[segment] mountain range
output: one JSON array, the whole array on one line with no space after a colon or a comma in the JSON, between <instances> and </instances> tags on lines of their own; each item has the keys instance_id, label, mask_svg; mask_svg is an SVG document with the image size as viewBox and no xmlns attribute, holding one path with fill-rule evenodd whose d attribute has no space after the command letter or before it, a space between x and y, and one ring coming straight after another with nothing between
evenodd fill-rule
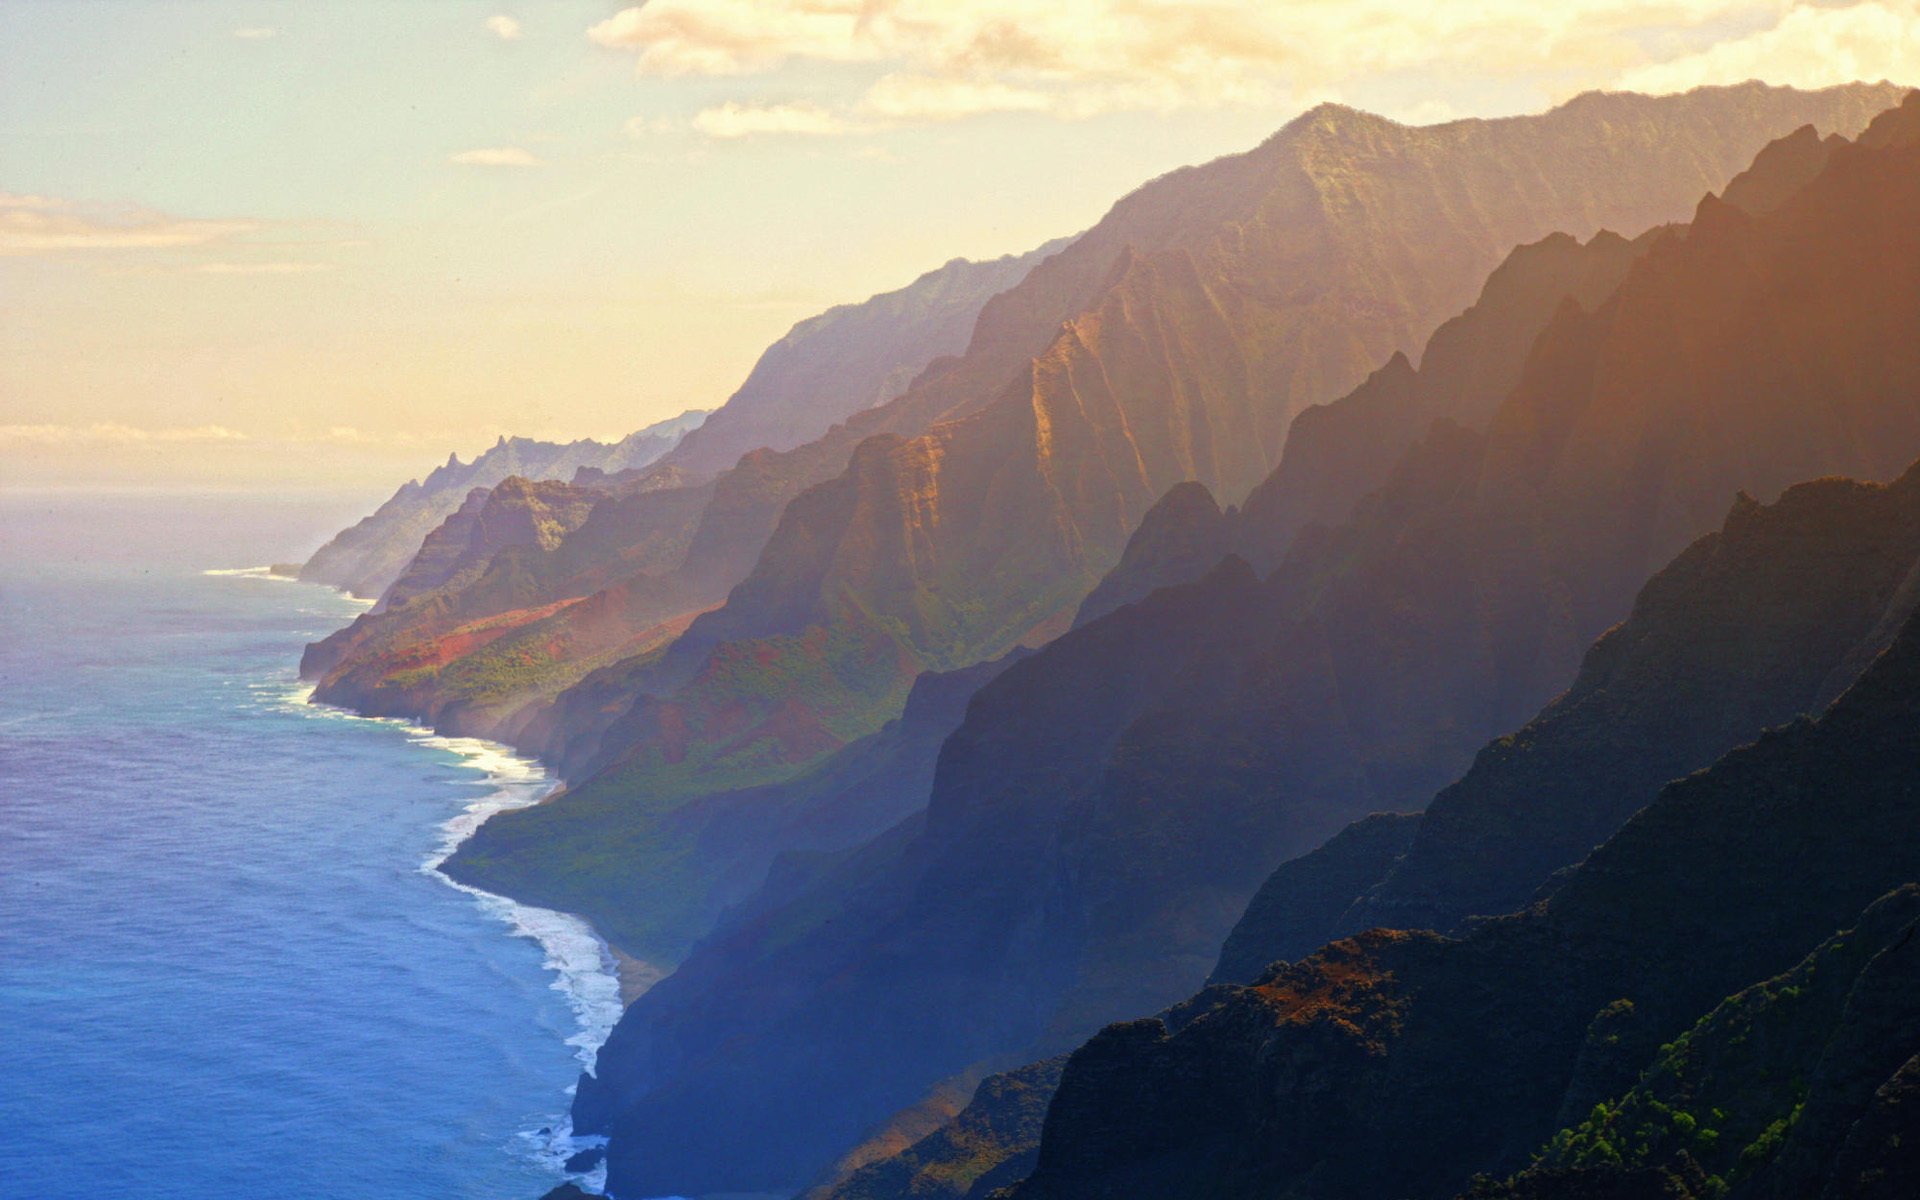
<instances>
[{"instance_id":1,"label":"mountain range","mask_svg":"<svg viewBox=\"0 0 1920 1200\"><path fill-rule=\"evenodd\" d=\"M949 264L903 291L796 326L728 405L647 465L470 488L420 540L373 610L305 656L318 699L514 741L567 780L557 797L489 820L444 867L458 881L587 916L617 947L671 973L632 1002L576 1094L575 1131L605 1136L610 1195L799 1193L816 1200L894 1197L1847 1196L1911 1179L1920 1012L1907 998L1920 866L1912 732L1920 675L1920 97L1883 84L1805 92L1746 85L1661 98L1592 93L1539 116L1414 128L1328 104L1249 151L1150 182L1078 237L993 264Z\"/></svg>"},{"instance_id":2,"label":"mountain range","mask_svg":"<svg viewBox=\"0 0 1920 1200\"><path fill-rule=\"evenodd\" d=\"M968 352L931 370L899 400L862 413L818 443L765 459L786 463L846 452L848 471L799 495L721 607L673 628L701 598L681 593L678 613L663 598L701 556L696 544L668 575L639 575L620 585L651 606L626 622L642 655L600 664L511 722L467 724L455 689L452 728L507 736L552 761L573 784L565 798L498 821L448 865L465 882L521 896L560 900L610 926L635 910L688 911L680 887L712 888L699 872L657 885L631 861L585 847L673 845L660 830L680 805L706 795L796 780L896 715L917 673L961 667L1062 630L1160 492L1186 477L1247 492L1274 464L1286 415L1358 382L1418 327L1432 328L1474 297L1502 256L1501 240L1552 239L1513 271L1513 292L1551 286L1560 256L1579 261L1564 289L1592 299L1638 250L1596 227L1680 217L1707 186L1723 186L1769 138L1808 116L1853 131L1892 90L1803 94L1747 87L1667 100L1592 96L1542 117L1414 130L1341 108L1316 109L1251 153L1167 177L1124 199L1108 217L983 308ZM320 696L372 710L448 719L448 688L422 696L379 686L409 656L380 647L321 673ZM1259 413L1273 414L1271 439L1235 435L1232 462L1204 449L1209 437ZM651 960L673 961L706 926L696 921L628 949ZM1565 142L1618 162L1604 190L1561 163L1594 161L1553 153ZM541 613L553 590L522 600L539 619L522 637L547 646L570 612ZM1340 369L1306 368L1298 348L1322 337L1338 334ZM1521 205L1503 183L1529 154L1538 193ZM1497 384L1464 365L1450 375L1484 407ZM1320 286L1334 277L1376 299L1333 302ZM1437 177L1460 198L1441 210L1421 199ZM496 854L490 838L543 848L534 854ZM708 891L689 910L707 914L720 893ZM1349 340L1359 327L1381 331L1368 343ZM1317 255L1336 265L1301 274ZM1381 323L1348 320L1354 306ZM1550 232L1571 225L1586 241ZM429 647L447 636L425 625Z\"/></svg>"},{"instance_id":3,"label":"mountain range","mask_svg":"<svg viewBox=\"0 0 1920 1200\"><path fill-rule=\"evenodd\" d=\"M846 857L784 903L726 926L629 1012L577 1107L588 1125L612 1130L615 1190L743 1190L795 1183L943 1077L1061 1051L1108 1019L1170 1005L1206 979L1225 935L1268 870L1374 808L1419 806L1468 766L1474 746L1522 724L1575 672L1580 650L1622 615L1650 570L1714 527L1741 486L1763 494L1839 466L1866 478L1894 478L1920 453L1911 323L1877 318L1911 306L1915 261L1896 153L1848 149L1780 209L1754 216L1710 197L1688 229L1655 234L1593 311L1553 300L1482 433L1443 416L1343 523L1304 530L1265 580L1240 556L1061 637L981 689L942 751L926 813ZM1823 384L1817 405L1804 391L1808 362L1871 364ZM1572 433L1596 412L1635 418ZM1604 258L1631 250L1604 239L1589 253ZM1763 440L1736 436L1760 423L1782 432ZM1528 346L1520 335L1487 337L1487 345ZM1638 457L1639 474L1611 466Z\"/></svg>"},{"instance_id":4,"label":"mountain range","mask_svg":"<svg viewBox=\"0 0 1920 1200\"><path fill-rule=\"evenodd\" d=\"M463 465L456 454L421 480L409 480L371 515L334 536L300 567L299 579L338 588L358 597L379 598L405 570L418 551L424 538L471 500L474 489L489 489L513 476L532 481L569 479L581 471L614 473L646 467L671 450L688 430L698 427L707 414L694 410L644 428L613 444L586 439L563 444L503 435L494 446Z\"/></svg>"}]
</instances>

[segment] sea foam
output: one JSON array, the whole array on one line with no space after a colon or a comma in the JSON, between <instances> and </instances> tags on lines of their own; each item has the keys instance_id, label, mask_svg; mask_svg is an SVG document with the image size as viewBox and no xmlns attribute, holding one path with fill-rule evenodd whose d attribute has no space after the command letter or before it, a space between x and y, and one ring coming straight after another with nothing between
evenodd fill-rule
<instances>
[{"instance_id":1,"label":"sea foam","mask_svg":"<svg viewBox=\"0 0 1920 1200\"><path fill-rule=\"evenodd\" d=\"M536 804L559 787L543 766L502 744L478 738L446 736L401 718L368 717L313 701L314 685L296 679L282 678L253 685L261 701L280 712L297 712L311 718L393 726L421 747L457 756L464 766L484 774L484 792L440 825L441 840L417 869L472 898L483 912L505 925L510 935L533 940L544 952L543 966L555 976L550 986L562 994L574 1015L577 1031L567 1039L584 1071L592 1072L599 1051L623 1011L617 967L609 947L584 920L571 914L528 905L454 881L440 869L453 852L493 814ZM605 1145L605 1138L572 1135L570 1115L564 1109L539 1126L521 1130L515 1137L524 1152L558 1174L565 1174L564 1164L576 1152ZM604 1164L587 1173L570 1176L584 1187L596 1191L604 1186ZM259 569L206 572L252 578Z\"/></svg>"}]
</instances>

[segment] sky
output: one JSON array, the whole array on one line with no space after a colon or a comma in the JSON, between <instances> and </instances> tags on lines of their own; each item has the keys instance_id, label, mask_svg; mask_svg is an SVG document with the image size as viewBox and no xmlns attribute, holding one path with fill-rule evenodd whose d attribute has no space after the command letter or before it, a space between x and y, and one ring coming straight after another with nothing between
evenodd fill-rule
<instances>
[{"instance_id":1,"label":"sky","mask_svg":"<svg viewBox=\"0 0 1920 1200\"><path fill-rule=\"evenodd\" d=\"M1249 147L1313 104L1332 99L1412 123L1539 111L1592 87L1667 92L1752 78L1803 86L1920 75L1920 0L1480 0L1453 4L1423 0L649 0L648 4L308 0L292 3L0 0L0 487L389 487L506 435L612 438L682 410L723 403L768 342L819 309L897 287L954 256L993 258L1090 226L1123 193L1164 171Z\"/></svg>"}]
</instances>

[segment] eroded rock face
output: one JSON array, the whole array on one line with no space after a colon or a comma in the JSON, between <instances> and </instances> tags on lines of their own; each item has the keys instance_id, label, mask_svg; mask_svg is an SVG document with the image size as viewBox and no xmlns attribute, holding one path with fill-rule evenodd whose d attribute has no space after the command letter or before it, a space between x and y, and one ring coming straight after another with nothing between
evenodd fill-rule
<instances>
[{"instance_id":1,"label":"eroded rock face","mask_svg":"<svg viewBox=\"0 0 1920 1200\"><path fill-rule=\"evenodd\" d=\"M612 1117L615 1187L641 1191L775 1185L798 1162L819 1163L931 1083L997 1054L1046 1053L1109 1017L1157 1009L1205 979L1221 939L1273 862L1304 852L1359 814L1427 800L1486 738L1519 725L1570 678L1582 648L1623 614L1650 571L1715 524L1743 482L1766 494L1845 460L1867 477L1892 478L1920 453L1913 328L1883 319L1915 282L1912 175L1895 160L1845 148L1797 201L1759 218L1710 201L1695 228L1637 261L1613 299L1591 312L1559 309L1483 437L1456 424L1436 426L1344 526L1299 540L1267 583L1242 563L1085 625L983 689L943 756L924 826L852 859L827 905L766 940L729 939L677 987L665 984L628 1014L642 1070L610 1065L593 1102ZM1810 395L1804 364L1837 360L1865 365ZM846 487L854 495L927 493L882 489L885 462Z\"/></svg>"},{"instance_id":2,"label":"eroded rock face","mask_svg":"<svg viewBox=\"0 0 1920 1200\"><path fill-rule=\"evenodd\" d=\"M1573 1081L1587 1094L1616 1095L1636 1085L1631 1069L1601 1081L1603 1063L1648 1063L1735 990L1789 970L1836 928L1888 926L1882 945L1904 947L1912 893L1894 899L1895 910L1855 915L1920 872L1920 765L1911 736L1920 711L1920 627L1911 618L1898 639L1823 717L1770 733L1702 773L1670 785L1535 910L1481 924L1461 940L1379 931L1339 944L1242 990L1176 1033L1148 1023L1106 1033L1069 1059L1033 1176L1010 1192L1015 1198L1129 1196L1146 1179L1168 1197L1454 1195L1478 1172L1513 1170L1551 1137ZM1859 954L1870 964L1841 995L1868 1008L1876 995L1903 996L1899 1015L1880 1028L1913 1031L1912 987L1879 987L1910 967ZM1610 1055L1585 1053L1598 1035L1610 1044ZM1755 1005L1735 997L1749 1022Z\"/></svg>"}]
</instances>

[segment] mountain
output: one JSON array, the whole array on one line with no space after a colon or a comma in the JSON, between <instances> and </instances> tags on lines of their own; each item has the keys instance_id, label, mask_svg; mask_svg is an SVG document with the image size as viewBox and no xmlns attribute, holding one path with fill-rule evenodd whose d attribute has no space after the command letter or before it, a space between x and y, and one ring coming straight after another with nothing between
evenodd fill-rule
<instances>
[{"instance_id":1,"label":"mountain","mask_svg":"<svg viewBox=\"0 0 1920 1200\"><path fill-rule=\"evenodd\" d=\"M873 431L839 473L791 502L750 573L636 682L613 746L580 762L588 771L623 765L632 791L697 788L706 773L725 784L747 771L787 769L820 742L870 730L897 710L914 672L962 665L1056 632L1115 559L1142 515L1171 485L1192 478L1229 497L1246 493L1274 468L1291 420L1304 406L1342 396L1395 351L1410 349L1464 306L1511 246L1563 230L1587 239L1605 225L1639 230L1682 216L1704 190L1720 187L1774 136L1809 120L1851 132L1898 94L1889 87L1798 93L1755 85L1661 98L1589 94L1541 116L1412 128L1332 104L1313 109L1256 149L1149 183L982 314L982 326L957 368L923 376L944 417L929 429ZM987 322L1021 314L1021 337L984 343ZM738 713L749 723L753 751L739 755Z\"/></svg>"},{"instance_id":2,"label":"mountain","mask_svg":"<svg viewBox=\"0 0 1920 1200\"><path fill-rule=\"evenodd\" d=\"M494 446L464 465L455 454L422 480L409 481L372 514L334 536L300 567L300 579L332 586L361 597L378 598L404 570L425 537L464 503L473 489L492 487L513 476L533 480L568 480L581 470L616 472L643 467L659 459L708 415L703 410L690 411L647 427L611 444L587 439L564 444L502 436Z\"/></svg>"},{"instance_id":3,"label":"mountain","mask_svg":"<svg viewBox=\"0 0 1920 1200\"><path fill-rule=\"evenodd\" d=\"M982 689L941 754L927 811L843 859L793 905L715 937L628 1012L575 1105L580 1127L610 1130L613 1187L638 1194L781 1187L803 1179L873 1124L947 1075L1047 1056L1106 1019L1161 1008L1201 984L1224 936L1274 862L1301 854L1365 812L1418 805L1467 767L1473 747L1524 722L1575 674L1580 648L1624 615L1651 571L1715 524L1739 487L1766 494L1838 467L1889 479L1919 455L1920 233L1906 217L1920 200L1920 162L1912 145L1877 146L1863 136L1777 210L1756 217L1709 197L1689 231L1659 238L1602 305L1557 308L1482 435L1442 420L1343 525L1305 530L1265 582L1238 558L1065 634Z\"/></svg>"},{"instance_id":4,"label":"mountain","mask_svg":"<svg viewBox=\"0 0 1920 1200\"><path fill-rule=\"evenodd\" d=\"M858 412L880 405L905 392L929 362L964 351L980 310L990 298L1015 286L1036 264L1069 245L1072 238L1058 238L1027 253L979 262L956 258L900 289L876 295L862 303L840 305L798 323L761 355L742 386L696 430L665 456L665 463L696 474L714 474L733 467L744 454L761 449L784 451L815 440L833 425Z\"/></svg>"},{"instance_id":5,"label":"mountain","mask_svg":"<svg viewBox=\"0 0 1920 1200\"><path fill-rule=\"evenodd\" d=\"M1644 587L1630 618L1595 644L1575 685L1520 731L1489 744L1463 780L1443 791L1425 814L1375 814L1353 824L1313 851L1280 865L1254 895L1223 946L1211 982L1249 984L1327 944L1342 925L1395 924L1406 908L1358 921L1347 910L1380 881L1422 857L1427 872L1481 903L1466 910L1488 914L1523 908L1554 869L1575 862L1657 793L1661 784L1708 763L1765 728L1826 707L1913 612L1920 573L1920 467L1889 487L1825 480L1796 486L1769 509L1741 501L1723 531L1704 536ZM972 1138L972 1157L1018 1158L1038 1144L1013 1129L989 1147ZM1473 832L1423 840L1429 827ZM876 1164L868 1178L891 1177Z\"/></svg>"},{"instance_id":6,"label":"mountain","mask_svg":"<svg viewBox=\"0 0 1920 1200\"><path fill-rule=\"evenodd\" d=\"M1202 484L1183 483L1162 496L1133 532L1119 561L1082 604L1076 626L1146 595L1158 587L1193 579L1228 552L1238 553L1263 570L1271 570L1302 528L1344 521L1359 500L1388 481L1395 467L1435 420L1444 418L1469 429L1482 430L1499 404L1517 384L1530 346L1563 303L1591 310L1614 292L1632 264L1668 231L1660 226L1630 241L1605 230L1584 243L1562 233L1514 249L1488 277L1472 307L1443 323L1426 343L1418 367L1398 351L1348 396L1307 408L1294 420L1279 464L1237 510L1222 511Z\"/></svg>"},{"instance_id":7,"label":"mountain","mask_svg":"<svg viewBox=\"0 0 1920 1200\"><path fill-rule=\"evenodd\" d=\"M1632 1089L1644 1063L1681 1061L1674 1042L1731 994L1788 971L1839 928L1876 929L1890 913L1862 911L1920 875L1919 782L1911 735L1920 711L1920 624L1911 617L1893 643L1821 719L1796 721L1666 789L1580 866L1549 900L1524 912L1482 923L1461 939L1380 930L1338 943L1225 996L1175 1033L1153 1020L1112 1026L1072 1055L1048 1113L1034 1174L1007 1194L1017 1200L1148 1195L1168 1197L1449 1197L1477 1173L1515 1170L1560 1127L1611 1113L1607 1099ZM1841 1126L1864 1078L1899 1066L1914 1050L1866 1036L1859 1056L1831 1064L1837 1087L1805 1093L1808 1106L1831 1096ZM1694 1133L1728 1122L1728 1150L1754 1108L1779 1094L1751 1093L1750 1112L1701 1112ZM1881 992L1903 1012L1877 1018L1878 1029L1914 1032L1913 990L1896 986ZM1793 1057L1794 1047L1756 1038L1742 1054ZM1889 901L1911 920L1912 895Z\"/></svg>"},{"instance_id":8,"label":"mountain","mask_svg":"<svg viewBox=\"0 0 1920 1200\"><path fill-rule=\"evenodd\" d=\"M698 797L665 813L639 840L628 822L548 824L542 812L529 821L483 824L444 868L455 881L505 881L530 902L583 915L620 947L664 947L671 962L687 953L693 932L708 929L727 907L747 899L783 857L794 871L809 857L856 846L918 810L931 784L939 749L961 720L970 697L1023 655L1017 650L1002 658L951 672L926 672L916 679L901 716L875 732L844 747L789 780ZM624 797L603 795L591 781L570 798L573 806L619 805Z\"/></svg>"},{"instance_id":9,"label":"mountain","mask_svg":"<svg viewBox=\"0 0 1920 1200\"><path fill-rule=\"evenodd\" d=\"M687 542L673 535L711 496L711 486L690 485L676 469L615 476L583 473L572 483L511 478L489 490L478 490L428 538L379 606L304 652L302 677L318 679L317 697L367 714L429 720L449 734L510 737L562 689L607 662L656 647L683 630L695 600L670 588L629 581L638 565L683 554Z\"/></svg>"},{"instance_id":10,"label":"mountain","mask_svg":"<svg viewBox=\"0 0 1920 1200\"><path fill-rule=\"evenodd\" d=\"M1361 818L1309 853L1282 863L1262 884L1224 942L1209 982L1246 984L1264 974L1276 962L1303 957L1330 941L1329 932L1355 899L1384 877L1407 851L1421 825L1421 813L1383 813Z\"/></svg>"},{"instance_id":11,"label":"mountain","mask_svg":"<svg viewBox=\"0 0 1920 1200\"><path fill-rule=\"evenodd\" d=\"M1909 884L1871 904L1852 927L1825 940L1791 970L1732 995L1658 1053L1630 1090L1597 1103L1583 1121L1557 1132L1527 1171L1503 1185L1481 1184L1477 1197L1572 1194L1581 1186L1636 1174L1664 1177L1677 1198L1903 1195L1920 1183L1920 1157L1899 1142L1919 1127L1895 1097L1920 1060L1920 887Z\"/></svg>"},{"instance_id":12,"label":"mountain","mask_svg":"<svg viewBox=\"0 0 1920 1200\"><path fill-rule=\"evenodd\" d=\"M1412 129L1336 107L1315 110L1254 151L1155 181L983 309L967 354L929 369L909 393L792 452L750 455L718 483L703 524L750 479L848 467L791 502L750 574L663 652L594 670L510 735L591 788L500 824L539 823L559 840L643 842L663 805L788 777L891 717L919 670L960 667L1060 629L1152 501L1170 484L1195 474L1221 488L1249 489L1273 461L1286 415L1363 372L1474 292L1510 240L1552 228L1675 216L1701 180L1724 181L1739 165L1722 141L1749 153L1774 128L1811 114L1857 125L1872 90L1815 94L1742 87L1673 100L1594 96L1541 117ZM1568 288L1597 291L1640 250L1611 236L1551 241L1515 268L1513 294L1576 275ZM726 577L697 534L672 578L699 570L709 585ZM471 864L475 882L504 891L531 886L526 876ZM323 678L321 697L366 707L361 690ZM1346 279L1352 298L1300 283L1311 264L1315 281ZM1567 164L1609 163L1604 182ZM1491 385L1460 374L1460 386L1479 396ZM706 593L673 592L690 612ZM1513 171L1534 182L1511 196ZM756 499L740 512L777 511ZM1436 208L1431 189L1458 201ZM631 948L660 957L667 945Z\"/></svg>"},{"instance_id":13,"label":"mountain","mask_svg":"<svg viewBox=\"0 0 1920 1200\"><path fill-rule=\"evenodd\" d=\"M1483 746L1470 769L1390 841L1370 817L1306 857L1279 867L1229 936L1215 978L1248 983L1273 960L1295 958L1328 941L1373 927L1457 931L1473 914L1498 914L1524 907L1559 869L1576 864L1669 781L1704 767L1763 728L1824 709L1920 602L1920 475L1911 470L1889 487L1829 479L1795 486L1770 507L1740 498L1720 531L1702 537L1644 585L1627 619L1591 647L1572 685L1526 725Z\"/></svg>"},{"instance_id":14,"label":"mountain","mask_svg":"<svg viewBox=\"0 0 1920 1200\"><path fill-rule=\"evenodd\" d=\"M1800 485L1766 508L1743 497L1719 533L1703 538L1644 587L1628 619L1593 646L1571 688L1525 727L1481 750L1468 774L1434 798L1406 855L1327 932L1341 934L1372 927L1455 929L1472 914L1502 913L1523 906L1555 870L1576 863L1667 782L1703 767L1759 729L1823 709L1920 599L1920 476L1911 471L1887 488L1836 479Z\"/></svg>"}]
</instances>

